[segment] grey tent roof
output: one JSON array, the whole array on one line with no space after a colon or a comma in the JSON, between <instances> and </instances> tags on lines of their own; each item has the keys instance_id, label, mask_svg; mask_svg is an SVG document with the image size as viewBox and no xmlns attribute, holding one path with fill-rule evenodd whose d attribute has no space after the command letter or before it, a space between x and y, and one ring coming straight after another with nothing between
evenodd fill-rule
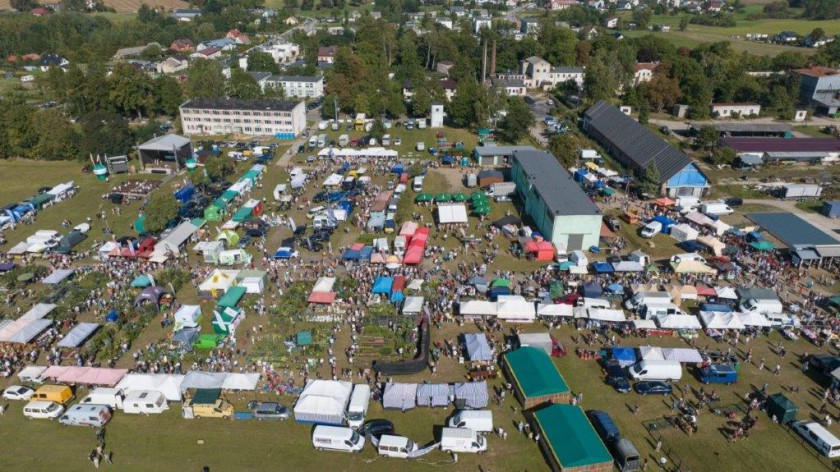
<instances>
[{"instance_id":1,"label":"grey tent roof","mask_svg":"<svg viewBox=\"0 0 840 472\"><path fill-rule=\"evenodd\" d=\"M447 384L430 384L424 383L417 386L417 403L419 406L440 407L447 406L449 403L449 397L454 394L454 386Z\"/></svg>"},{"instance_id":2,"label":"grey tent roof","mask_svg":"<svg viewBox=\"0 0 840 472\"><path fill-rule=\"evenodd\" d=\"M660 183L664 183L687 166L692 163L691 158L681 151L675 148L614 106L605 101L601 100L586 111L585 115L587 120L589 129L594 129L623 153L641 170L645 170L652 161L660 174Z\"/></svg>"},{"instance_id":3,"label":"grey tent roof","mask_svg":"<svg viewBox=\"0 0 840 472\"><path fill-rule=\"evenodd\" d=\"M465 400L467 408L477 409L486 407L489 402L489 396L486 381L479 381L481 382L458 383L455 384L454 391L457 400Z\"/></svg>"},{"instance_id":4,"label":"grey tent roof","mask_svg":"<svg viewBox=\"0 0 840 472\"><path fill-rule=\"evenodd\" d=\"M36 320L32 320L24 325L16 332L12 334L6 339L0 339L0 341L12 343L16 343L27 344L51 326L54 321L47 319L40 319Z\"/></svg>"},{"instance_id":5,"label":"grey tent roof","mask_svg":"<svg viewBox=\"0 0 840 472\"><path fill-rule=\"evenodd\" d=\"M199 329L195 328L183 328L174 334L172 338L172 342L179 344L187 351L191 352L193 349L193 342L198 338L199 334Z\"/></svg>"},{"instance_id":6,"label":"grey tent roof","mask_svg":"<svg viewBox=\"0 0 840 472\"><path fill-rule=\"evenodd\" d=\"M74 271L70 269L58 269L42 280L43 284L57 284L69 277Z\"/></svg>"},{"instance_id":7,"label":"grey tent roof","mask_svg":"<svg viewBox=\"0 0 840 472\"><path fill-rule=\"evenodd\" d=\"M485 334L481 333L466 333L464 336L467 349L470 360L483 362L492 360L493 356L493 352L488 343Z\"/></svg>"},{"instance_id":8,"label":"grey tent roof","mask_svg":"<svg viewBox=\"0 0 840 472\"><path fill-rule=\"evenodd\" d=\"M164 288L160 286L151 286L146 288L134 299L134 305L137 306L144 301L149 301L155 304L158 304L161 296L166 292Z\"/></svg>"},{"instance_id":9,"label":"grey tent roof","mask_svg":"<svg viewBox=\"0 0 840 472\"><path fill-rule=\"evenodd\" d=\"M737 291L740 299L743 300L755 299L758 300L778 300L777 294L772 290L761 288L738 288Z\"/></svg>"},{"instance_id":10,"label":"grey tent roof","mask_svg":"<svg viewBox=\"0 0 840 472\"><path fill-rule=\"evenodd\" d=\"M179 149L191 142L189 138L184 137L173 134L166 134L161 136L155 137L144 143L139 146L139 150L150 151L158 151L169 152L175 149Z\"/></svg>"},{"instance_id":11,"label":"grey tent roof","mask_svg":"<svg viewBox=\"0 0 840 472\"><path fill-rule=\"evenodd\" d=\"M598 215L600 211L566 170L562 167L554 156L548 152L535 150L522 150L513 152L513 159L521 168L528 183L532 185L535 191L545 203L552 215Z\"/></svg>"},{"instance_id":12,"label":"grey tent roof","mask_svg":"<svg viewBox=\"0 0 840 472\"><path fill-rule=\"evenodd\" d=\"M73 348L81 346L95 331L99 329L100 325L96 323L80 323L72 329L58 344L59 347Z\"/></svg>"},{"instance_id":13,"label":"grey tent roof","mask_svg":"<svg viewBox=\"0 0 840 472\"><path fill-rule=\"evenodd\" d=\"M419 385L412 383L388 383L385 387L382 399L384 408L392 408L404 410L411 409L416 406L417 389Z\"/></svg>"},{"instance_id":14,"label":"grey tent roof","mask_svg":"<svg viewBox=\"0 0 840 472\"><path fill-rule=\"evenodd\" d=\"M189 371L185 376L181 383L180 388L182 393L192 388L199 389L222 389L225 381L229 374L222 372L221 373L200 371ZM178 332L180 333L192 328L188 328Z\"/></svg>"}]
</instances>

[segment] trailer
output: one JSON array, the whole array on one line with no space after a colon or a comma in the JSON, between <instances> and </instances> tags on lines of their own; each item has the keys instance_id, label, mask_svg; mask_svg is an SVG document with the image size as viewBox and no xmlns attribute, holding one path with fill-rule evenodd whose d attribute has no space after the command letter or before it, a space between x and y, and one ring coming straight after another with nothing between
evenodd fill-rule
<instances>
[{"instance_id":1,"label":"trailer","mask_svg":"<svg viewBox=\"0 0 840 472\"><path fill-rule=\"evenodd\" d=\"M781 192L781 198L786 199L815 199L819 198L822 192L822 188L818 185L814 184L790 184L782 187Z\"/></svg>"}]
</instances>

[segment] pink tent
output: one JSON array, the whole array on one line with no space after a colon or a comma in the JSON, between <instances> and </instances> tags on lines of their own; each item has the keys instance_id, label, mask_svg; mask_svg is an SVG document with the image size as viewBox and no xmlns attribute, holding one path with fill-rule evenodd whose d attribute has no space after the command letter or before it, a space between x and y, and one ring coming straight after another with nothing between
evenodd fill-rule
<instances>
[{"instance_id":1,"label":"pink tent","mask_svg":"<svg viewBox=\"0 0 840 472\"><path fill-rule=\"evenodd\" d=\"M409 237L413 236L417 230L418 226L416 222L406 221L402 226L400 230L399 235Z\"/></svg>"},{"instance_id":2,"label":"pink tent","mask_svg":"<svg viewBox=\"0 0 840 472\"><path fill-rule=\"evenodd\" d=\"M41 378L56 379L65 373L72 367L64 366L50 366L42 373Z\"/></svg>"},{"instance_id":3,"label":"pink tent","mask_svg":"<svg viewBox=\"0 0 840 472\"><path fill-rule=\"evenodd\" d=\"M308 303L328 304L332 304L338 295L334 292L312 292L308 298Z\"/></svg>"},{"instance_id":4,"label":"pink tent","mask_svg":"<svg viewBox=\"0 0 840 472\"><path fill-rule=\"evenodd\" d=\"M89 385L113 387L128 373L128 369L117 369L84 367L69 367L65 372L56 379L59 383Z\"/></svg>"}]
</instances>

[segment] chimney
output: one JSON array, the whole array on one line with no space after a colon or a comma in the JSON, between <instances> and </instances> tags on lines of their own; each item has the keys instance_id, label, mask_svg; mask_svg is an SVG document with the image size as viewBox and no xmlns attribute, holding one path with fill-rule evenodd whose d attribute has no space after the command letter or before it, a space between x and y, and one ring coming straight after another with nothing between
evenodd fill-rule
<instances>
[{"instance_id":1,"label":"chimney","mask_svg":"<svg viewBox=\"0 0 840 472\"><path fill-rule=\"evenodd\" d=\"M490 74L491 78L495 76L496 72L496 40L493 40L492 47L490 62Z\"/></svg>"}]
</instances>

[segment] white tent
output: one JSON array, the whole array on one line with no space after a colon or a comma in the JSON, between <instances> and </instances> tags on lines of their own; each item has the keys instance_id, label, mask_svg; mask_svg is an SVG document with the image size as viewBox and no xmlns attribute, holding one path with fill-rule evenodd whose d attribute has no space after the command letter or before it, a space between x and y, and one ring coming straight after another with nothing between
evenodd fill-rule
<instances>
[{"instance_id":1,"label":"white tent","mask_svg":"<svg viewBox=\"0 0 840 472\"><path fill-rule=\"evenodd\" d=\"M98 250L98 256L100 260L107 260L111 252L115 249L119 247L118 243L113 241L109 241L100 246Z\"/></svg>"},{"instance_id":2,"label":"white tent","mask_svg":"<svg viewBox=\"0 0 840 472\"><path fill-rule=\"evenodd\" d=\"M82 345L100 326L98 323L79 323L68 333L62 339L58 344L59 347L74 348Z\"/></svg>"},{"instance_id":3,"label":"white tent","mask_svg":"<svg viewBox=\"0 0 840 472\"><path fill-rule=\"evenodd\" d=\"M707 226L714 230L716 235L720 236L733 227L721 220L717 220L707 225Z\"/></svg>"},{"instance_id":4,"label":"white tent","mask_svg":"<svg viewBox=\"0 0 840 472\"><path fill-rule=\"evenodd\" d=\"M482 362L491 361L493 358L493 351L490 347L485 334L483 333L466 333L464 336L465 343L468 355L470 360L476 362Z\"/></svg>"},{"instance_id":5,"label":"white tent","mask_svg":"<svg viewBox=\"0 0 840 472\"><path fill-rule=\"evenodd\" d=\"M516 295L506 295L502 296L498 296L496 315L499 320L515 322L533 322L536 317L536 313L534 304L526 300L524 297Z\"/></svg>"},{"instance_id":6,"label":"white tent","mask_svg":"<svg viewBox=\"0 0 840 472\"><path fill-rule=\"evenodd\" d=\"M207 279L199 285L199 290L203 292L213 291L214 290L223 292L228 290L235 283L237 275L239 274L239 270L231 270L215 269Z\"/></svg>"},{"instance_id":7,"label":"white tent","mask_svg":"<svg viewBox=\"0 0 840 472\"><path fill-rule=\"evenodd\" d=\"M0 338L0 341L14 343L26 344L30 342L46 330L52 325L53 321L48 319L31 320L18 329L7 337L3 338Z\"/></svg>"},{"instance_id":8,"label":"white tent","mask_svg":"<svg viewBox=\"0 0 840 472\"><path fill-rule=\"evenodd\" d=\"M653 346L639 346L639 354L640 359L645 360L665 360L661 347Z\"/></svg>"},{"instance_id":9,"label":"white tent","mask_svg":"<svg viewBox=\"0 0 840 472\"><path fill-rule=\"evenodd\" d=\"M226 390L249 391L256 391L260 378L260 374L256 373L230 373L225 379L222 385L222 389Z\"/></svg>"},{"instance_id":10,"label":"white tent","mask_svg":"<svg viewBox=\"0 0 840 472\"><path fill-rule=\"evenodd\" d=\"M416 398L417 384L409 383L388 383L385 387L383 395L383 407L387 409L397 409L404 410L413 409L416 405Z\"/></svg>"},{"instance_id":11,"label":"white tent","mask_svg":"<svg viewBox=\"0 0 840 472\"><path fill-rule=\"evenodd\" d=\"M23 241L10 248L6 253L9 255L20 255L26 253L30 245L27 241Z\"/></svg>"},{"instance_id":12,"label":"white tent","mask_svg":"<svg viewBox=\"0 0 840 472\"><path fill-rule=\"evenodd\" d=\"M22 316L18 320L36 320L44 318L58 306L54 304L44 303L39 303L35 305Z\"/></svg>"},{"instance_id":13,"label":"white tent","mask_svg":"<svg viewBox=\"0 0 840 472\"><path fill-rule=\"evenodd\" d=\"M680 242L686 241L693 240L697 239L699 232L688 224L683 223L671 226L670 233L673 238Z\"/></svg>"},{"instance_id":14,"label":"white tent","mask_svg":"<svg viewBox=\"0 0 840 472\"><path fill-rule=\"evenodd\" d=\"M402 313L405 315L412 315L416 314L421 313L424 302L424 297L420 296L409 296L408 298L407 296L403 305Z\"/></svg>"},{"instance_id":15,"label":"white tent","mask_svg":"<svg viewBox=\"0 0 840 472\"><path fill-rule=\"evenodd\" d=\"M537 311L538 315L542 316L559 317L573 317L573 306L568 304L540 304Z\"/></svg>"},{"instance_id":16,"label":"white tent","mask_svg":"<svg viewBox=\"0 0 840 472\"><path fill-rule=\"evenodd\" d=\"M302 423L342 424L344 419L344 412L350 397L353 387L352 382L314 379L308 381L294 408L295 421Z\"/></svg>"},{"instance_id":17,"label":"white tent","mask_svg":"<svg viewBox=\"0 0 840 472\"><path fill-rule=\"evenodd\" d=\"M44 366L26 366L18 373L18 377L23 381L26 381L36 383L42 383L44 379L40 376L48 369Z\"/></svg>"},{"instance_id":18,"label":"white tent","mask_svg":"<svg viewBox=\"0 0 840 472\"><path fill-rule=\"evenodd\" d=\"M343 176L336 174L330 174L325 180L323 184L324 187L335 187L340 186L343 180Z\"/></svg>"},{"instance_id":19,"label":"white tent","mask_svg":"<svg viewBox=\"0 0 840 472\"><path fill-rule=\"evenodd\" d=\"M462 203L456 203L452 204L446 204L438 205L438 221L440 224L459 223L467 223L468 221L466 205Z\"/></svg>"},{"instance_id":20,"label":"white tent","mask_svg":"<svg viewBox=\"0 0 840 472\"><path fill-rule=\"evenodd\" d=\"M721 256L726 246L725 243L714 237L709 235L704 235L696 238L697 242L702 244L710 249L717 256Z\"/></svg>"},{"instance_id":21,"label":"white tent","mask_svg":"<svg viewBox=\"0 0 840 472\"><path fill-rule=\"evenodd\" d=\"M698 260L681 260L678 262L670 262L675 273L700 273L715 274L716 270Z\"/></svg>"},{"instance_id":22,"label":"white tent","mask_svg":"<svg viewBox=\"0 0 840 472\"><path fill-rule=\"evenodd\" d=\"M471 301L461 302L459 308L459 313L463 316L475 316L479 317L484 316L495 316L497 313L497 304L489 301L475 300L469 300Z\"/></svg>"},{"instance_id":23,"label":"white tent","mask_svg":"<svg viewBox=\"0 0 840 472\"><path fill-rule=\"evenodd\" d=\"M699 317L703 325L708 329L734 329L741 330L745 328L744 324L741 321L735 314L731 313L700 311Z\"/></svg>"},{"instance_id":24,"label":"white tent","mask_svg":"<svg viewBox=\"0 0 840 472\"><path fill-rule=\"evenodd\" d=\"M627 320L623 310L617 309L593 308L589 308L587 311L588 318L594 320L609 322L623 322Z\"/></svg>"},{"instance_id":25,"label":"white tent","mask_svg":"<svg viewBox=\"0 0 840 472\"><path fill-rule=\"evenodd\" d=\"M687 348L662 348L662 353L665 360L673 361L677 361L681 363L691 363L691 364L703 362L703 359L699 352L695 349Z\"/></svg>"},{"instance_id":26,"label":"white tent","mask_svg":"<svg viewBox=\"0 0 840 472\"><path fill-rule=\"evenodd\" d=\"M737 314L741 322L746 326L768 327L772 325L768 318L764 315L759 313L749 312L751 313L739 313Z\"/></svg>"},{"instance_id":27,"label":"white tent","mask_svg":"<svg viewBox=\"0 0 840 472\"><path fill-rule=\"evenodd\" d=\"M249 270L242 270L237 276L237 285L246 289L246 293L251 294L262 294L267 278L267 272L265 271L247 269Z\"/></svg>"},{"instance_id":28,"label":"white tent","mask_svg":"<svg viewBox=\"0 0 840 472\"><path fill-rule=\"evenodd\" d=\"M639 262L635 261L627 261L623 260L612 264L613 268L615 272L641 272L645 269Z\"/></svg>"},{"instance_id":29,"label":"white tent","mask_svg":"<svg viewBox=\"0 0 840 472\"><path fill-rule=\"evenodd\" d=\"M57 284L61 282L72 275L74 271L70 269L58 269L42 280L42 283L47 284Z\"/></svg>"},{"instance_id":30,"label":"white tent","mask_svg":"<svg viewBox=\"0 0 840 472\"><path fill-rule=\"evenodd\" d=\"M185 221L178 226L164 238L156 243L153 251L152 256L179 256L181 253L181 246L200 228L189 221Z\"/></svg>"},{"instance_id":31,"label":"white tent","mask_svg":"<svg viewBox=\"0 0 840 472\"><path fill-rule=\"evenodd\" d=\"M715 222L706 215L702 213L698 212L694 212L686 215L685 218L688 220L697 224L706 226L711 224Z\"/></svg>"},{"instance_id":32,"label":"white tent","mask_svg":"<svg viewBox=\"0 0 840 472\"><path fill-rule=\"evenodd\" d=\"M181 385L185 377L184 375L174 374L155 374L129 373L123 377L115 388L123 390L127 394L133 391L157 391L162 393L168 401L173 401L180 402L182 399Z\"/></svg>"},{"instance_id":33,"label":"white tent","mask_svg":"<svg viewBox=\"0 0 840 472\"><path fill-rule=\"evenodd\" d=\"M320 277L316 282L313 287L312 292L323 292L328 293L333 291L333 288L336 281L336 277Z\"/></svg>"},{"instance_id":34,"label":"white tent","mask_svg":"<svg viewBox=\"0 0 840 472\"><path fill-rule=\"evenodd\" d=\"M697 317L690 315L681 315L673 314L671 315L660 315L655 317L655 320L661 329L701 329L701 325Z\"/></svg>"},{"instance_id":35,"label":"white tent","mask_svg":"<svg viewBox=\"0 0 840 472\"><path fill-rule=\"evenodd\" d=\"M738 300L738 296L735 289L733 287L721 286L715 286L715 291L718 298Z\"/></svg>"},{"instance_id":36,"label":"white tent","mask_svg":"<svg viewBox=\"0 0 840 472\"><path fill-rule=\"evenodd\" d=\"M193 328L198 326L201 318L201 307L198 305L182 305L174 315L175 327L174 331L178 331L182 328L187 327Z\"/></svg>"},{"instance_id":37,"label":"white tent","mask_svg":"<svg viewBox=\"0 0 840 472\"><path fill-rule=\"evenodd\" d=\"M643 319L638 320L633 320L633 325L635 329L657 329L655 321L651 320Z\"/></svg>"},{"instance_id":38,"label":"white tent","mask_svg":"<svg viewBox=\"0 0 840 472\"><path fill-rule=\"evenodd\" d=\"M552 339L550 334L546 332L540 333L522 333L518 335L518 340L521 347L529 346L542 349L550 356L553 350L554 342Z\"/></svg>"},{"instance_id":39,"label":"white tent","mask_svg":"<svg viewBox=\"0 0 840 472\"><path fill-rule=\"evenodd\" d=\"M201 371L188 371L180 385L180 389L182 393L193 388L221 388L228 374L226 373L209 372Z\"/></svg>"},{"instance_id":40,"label":"white tent","mask_svg":"<svg viewBox=\"0 0 840 472\"><path fill-rule=\"evenodd\" d=\"M325 148L318 152L319 157L351 158L355 157L384 158L394 158L398 157L398 151L388 149L381 147L370 147L368 148L362 148L358 149L354 148Z\"/></svg>"}]
</instances>

